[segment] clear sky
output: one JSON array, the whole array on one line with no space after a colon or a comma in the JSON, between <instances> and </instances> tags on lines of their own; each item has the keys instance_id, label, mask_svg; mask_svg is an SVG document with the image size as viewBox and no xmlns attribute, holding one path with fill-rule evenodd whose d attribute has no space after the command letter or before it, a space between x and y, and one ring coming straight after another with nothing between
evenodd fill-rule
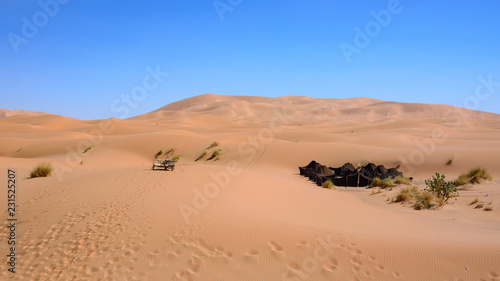
<instances>
[{"instance_id":1,"label":"clear sky","mask_svg":"<svg viewBox=\"0 0 500 281\"><path fill-rule=\"evenodd\" d=\"M379 1L351 0L312 1L278 0L269 1L251 0L185 0L145 1L50 0L30 1L0 1L0 82L1 108L43 111L83 119L118 117L124 118L148 112L174 101L206 93L266 96L300 95L331 98L366 97L395 101L459 105L500 114L500 0L475 1L455 0L383 0Z\"/></svg>"}]
</instances>

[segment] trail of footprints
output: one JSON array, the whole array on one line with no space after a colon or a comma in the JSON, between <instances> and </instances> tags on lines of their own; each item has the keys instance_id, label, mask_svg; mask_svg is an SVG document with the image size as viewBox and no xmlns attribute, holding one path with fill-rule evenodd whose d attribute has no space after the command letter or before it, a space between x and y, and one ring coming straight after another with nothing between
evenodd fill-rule
<instances>
[{"instance_id":1,"label":"trail of footprints","mask_svg":"<svg viewBox=\"0 0 500 281\"><path fill-rule=\"evenodd\" d=\"M132 264L138 260L135 255L146 241L149 220L145 215L145 205L138 209L143 211L137 214L130 211L131 207L136 204L143 204L142 196L149 186L154 188L155 184L135 183L131 180L128 188L124 187L123 191L125 195L115 196L113 202L80 204L70 211L66 213L62 219L48 227L46 231L40 235L33 236L34 231L50 215L50 211L44 211L25 221L19 221L18 226L26 228L22 236L18 236L18 241L25 241L22 246L18 247L18 256L23 258L18 260L17 267L23 270L19 272L23 280L117 280L117 272L124 272L124 276L128 276L130 271L134 270ZM23 210L54 193L43 191L23 205ZM120 247L113 247L117 238L122 242ZM0 237L3 241L6 237L5 232L1 232ZM5 269L0 274L0 279L7 274ZM132 231L124 231L131 226L136 226ZM102 265L98 267L90 267L90 263ZM6 223L2 223L2 227L6 227ZM132 280L128 277L122 280ZM128 267L122 267L125 263ZM54 192L59 193L64 191Z\"/></svg>"}]
</instances>

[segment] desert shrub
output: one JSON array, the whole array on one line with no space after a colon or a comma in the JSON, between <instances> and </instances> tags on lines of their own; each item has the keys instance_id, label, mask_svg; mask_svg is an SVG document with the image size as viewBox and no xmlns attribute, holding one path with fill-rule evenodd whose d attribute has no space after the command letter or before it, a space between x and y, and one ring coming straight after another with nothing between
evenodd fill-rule
<instances>
[{"instance_id":1,"label":"desert shrub","mask_svg":"<svg viewBox=\"0 0 500 281\"><path fill-rule=\"evenodd\" d=\"M326 180L323 184L323 188L332 189L330 190L335 189L335 187L332 181L330 180Z\"/></svg>"},{"instance_id":2,"label":"desert shrub","mask_svg":"<svg viewBox=\"0 0 500 281\"><path fill-rule=\"evenodd\" d=\"M171 160L175 161L176 162L180 160L181 158L181 156L179 155L175 155Z\"/></svg>"},{"instance_id":3,"label":"desert shrub","mask_svg":"<svg viewBox=\"0 0 500 281\"><path fill-rule=\"evenodd\" d=\"M469 171L461 174L455 182L454 181L455 186L461 186L467 184L478 184L482 182L484 180L493 180L492 176L491 176L485 168L478 167L476 168L470 169Z\"/></svg>"},{"instance_id":4,"label":"desert shrub","mask_svg":"<svg viewBox=\"0 0 500 281\"><path fill-rule=\"evenodd\" d=\"M215 147L219 146L219 143L218 142L214 142L208 146L207 149L215 148Z\"/></svg>"},{"instance_id":5,"label":"desert shrub","mask_svg":"<svg viewBox=\"0 0 500 281\"><path fill-rule=\"evenodd\" d=\"M48 163L40 163L42 164L38 164L30 173L30 178L42 177L46 177L51 176L53 167Z\"/></svg>"},{"instance_id":6,"label":"desert shrub","mask_svg":"<svg viewBox=\"0 0 500 281\"><path fill-rule=\"evenodd\" d=\"M207 154L208 153L206 149L204 152L203 150L203 154L202 152L195 161L198 161L207 155Z\"/></svg>"},{"instance_id":7,"label":"desert shrub","mask_svg":"<svg viewBox=\"0 0 500 281\"><path fill-rule=\"evenodd\" d=\"M165 151L165 155L167 155L174 152L175 150L175 148L170 148L166 153Z\"/></svg>"},{"instance_id":8,"label":"desert shrub","mask_svg":"<svg viewBox=\"0 0 500 281\"><path fill-rule=\"evenodd\" d=\"M163 151L161 150L157 152L154 157L155 159L162 155L163 153Z\"/></svg>"},{"instance_id":9,"label":"desert shrub","mask_svg":"<svg viewBox=\"0 0 500 281\"><path fill-rule=\"evenodd\" d=\"M405 202L417 197L418 194L420 194L420 190L416 186L412 186L414 187L402 188L399 194L395 197L393 201L396 202Z\"/></svg>"},{"instance_id":10,"label":"desert shrub","mask_svg":"<svg viewBox=\"0 0 500 281\"><path fill-rule=\"evenodd\" d=\"M409 178L402 176L397 176L394 180L394 184L401 184L412 185L412 180Z\"/></svg>"},{"instance_id":11,"label":"desert shrub","mask_svg":"<svg viewBox=\"0 0 500 281\"><path fill-rule=\"evenodd\" d=\"M223 149L218 149L214 151L213 152L209 159L206 160L211 160L219 156L219 155L222 150Z\"/></svg>"},{"instance_id":12,"label":"desert shrub","mask_svg":"<svg viewBox=\"0 0 500 281\"><path fill-rule=\"evenodd\" d=\"M429 209L437 207L437 205L441 205L441 207L444 203L445 202L441 200L437 200L434 194L428 191L424 191L416 196L416 202L414 206L415 209L418 210L425 209Z\"/></svg>"},{"instance_id":13,"label":"desert shrub","mask_svg":"<svg viewBox=\"0 0 500 281\"><path fill-rule=\"evenodd\" d=\"M93 146L90 146L88 147L84 150L82 154L86 153L87 152L93 148Z\"/></svg>"},{"instance_id":14,"label":"desert shrub","mask_svg":"<svg viewBox=\"0 0 500 281\"><path fill-rule=\"evenodd\" d=\"M493 209L493 207L492 206L488 206L484 208L484 211L492 211Z\"/></svg>"},{"instance_id":15,"label":"desert shrub","mask_svg":"<svg viewBox=\"0 0 500 281\"><path fill-rule=\"evenodd\" d=\"M372 187L382 187L380 188L394 187L394 180L389 178L383 179L383 180L377 177L376 176L369 186Z\"/></svg>"},{"instance_id":16,"label":"desert shrub","mask_svg":"<svg viewBox=\"0 0 500 281\"><path fill-rule=\"evenodd\" d=\"M445 176L438 173L436 173L435 176L432 176L432 179L425 180L425 184L427 185L426 190L434 194L436 197L444 199L444 202L447 202L451 198L460 196L456 187L452 181L445 181Z\"/></svg>"}]
</instances>

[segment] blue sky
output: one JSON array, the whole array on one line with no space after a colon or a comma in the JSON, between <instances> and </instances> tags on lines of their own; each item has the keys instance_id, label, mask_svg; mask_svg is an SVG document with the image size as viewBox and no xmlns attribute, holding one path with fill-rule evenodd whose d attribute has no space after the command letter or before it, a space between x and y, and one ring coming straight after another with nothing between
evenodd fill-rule
<instances>
[{"instance_id":1,"label":"blue sky","mask_svg":"<svg viewBox=\"0 0 500 281\"><path fill-rule=\"evenodd\" d=\"M43 111L83 119L118 117L124 118L148 112L174 101L206 93L266 96L300 95L329 98L368 97L393 101L459 105L500 114L500 0L466 1L395 0L369 1L353 0L315 1L197 0L140 1L52 0L28 1L21 0L0 2L0 60L1 108ZM157 69L162 74L155 79L150 73ZM128 103L122 100L125 95L129 97Z\"/></svg>"}]
</instances>

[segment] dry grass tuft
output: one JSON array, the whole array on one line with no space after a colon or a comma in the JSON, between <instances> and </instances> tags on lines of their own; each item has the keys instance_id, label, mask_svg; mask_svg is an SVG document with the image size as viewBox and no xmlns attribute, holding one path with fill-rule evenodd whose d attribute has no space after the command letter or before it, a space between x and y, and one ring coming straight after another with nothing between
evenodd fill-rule
<instances>
[{"instance_id":1,"label":"dry grass tuft","mask_svg":"<svg viewBox=\"0 0 500 281\"><path fill-rule=\"evenodd\" d=\"M40 164L39 164L32 170L30 174L30 178L42 177L46 177L51 176L53 167L48 163L42 163Z\"/></svg>"},{"instance_id":2,"label":"dry grass tuft","mask_svg":"<svg viewBox=\"0 0 500 281\"><path fill-rule=\"evenodd\" d=\"M389 178L383 179L383 180L377 177L378 178L375 178L369 186L370 187L382 187L380 188L395 187L394 180Z\"/></svg>"},{"instance_id":3,"label":"dry grass tuft","mask_svg":"<svg viewBox=\"0 0 500 281\"><path fill-rule=\"evenodd\" d=\"M469 171L464 173L459 176L457 180L454 181L455 186L461 186L467 184L478 184L486 180L492 181L493 179L491 175L489 173L485 168L478 167L476 168L470 169Z\"/></svg>"},{"instance_id":4,"label":"dry grass tuft","mask_svg":"<svg viewBox=\"0 0 500 281\"><path fill-rule=\"evenodd\" d=\"M475 209L479 209L484 207L484 204L482 203L478 203L475 207Z\"/></svg>"},{"instance_id":5,"label":"dry grass tuft","mask_svg":"<svg viewBox=\"0 0 500 281\"><path fill-rule=\"evenodd\" d=\"M203 153L199 155L197 159L194 161L198 161L207 155L207 154L208 153L206 149L204 152L203 150Z\"/></svg>"},{"instance_id":6,"label":"dry grass tuft","mask_svg":"<svg viewBox=\"0 0 500 281\"><path fill-rule=\"evenodd\" d=\"M83 154L87 152L93 148L93 146L90 146L86 148L82 153Z\"/></svg>"},{"instance_id":7,"label":"dry grass tuft","mask_svg":"<svg viewBox=\"0 0 500 281\"><path fill-rule=\"evenodd\" d=\"M332 181L330 180L326 180L323 184L323 188L326 188L331 190L335 190L336 189Z\"/></svg>"},{"instance_id":8,"label":"dry grass tuft","mask_svg":"<svg viewBox=\"0 0 500 281\"><path fill-rule=\"evenodd\" d=\"M382 193L382 192L381 188L377 187L376 191L375 189L372 189L371 195L373 195L377 194Z\"/></svg>"},{"instance_id":9,"label":"dry grass tuft","mask_svg":"<svg viewBox=\"0 0 500 281\"><path fill-rule=\"evenodd\" d=\"M214 151L213 151L212 155L206 160L211 160L215 158L218 158L219 154L221 153L222 149L218 149Z\"/></svg>"},{"instance_id":10,"label":"dry grass tuft","mask_svg":"<svg viewBox=\"0 0 500 281\"><path fill-rule=\"evenodd\" d=\"M394 184L400 184L411 185L413 184L411 179L403 176L397 176L394 180Z\"/></svg>"},{"instance_id":11,"label":"dry grass tuft","mask_svg":"<svg viewBox=\"0 0 500 281\"><path fill-rule=\"evenodd\" d=\"M406 202L412 199L417 197L418 194L420 194L420 190L415 186L411 187L401 189L400 193L393 199L393 202Z\"/></svg>"},{"instance_id":12,"label":"dry grass tuft","mask_svg":"<svg viewBox=\"0 0 500 281\"><path fill-rule=\"evenodd\" d=\"M154 157L156 159L163 154L163 151L161 150L157 152Z\"/></svg>"},{"instance_id":13,"label":"dry grass tuft","mask_svg":"<svg viewBox=\"0 0 500 281\"><path fill-rule=\"evenodd\" d=\"M479 198L477 197L469 204L471 205L475 204L479 202Z\"/></svg>"},{"instance_id":14,"label":"dry grass tuft","mask_svg":"<svg viewBox=\"0 0 500 281\"><path fill-rule=\"evenodd\" d=\"M484 211L492 211L493 209L493 207L492 206L488 206L484 208Z\"/></svg>"},{"instance_id":15,"label":"dry grass tuft","mask_svg":"<svg viewBox=\"0 0 500 281\"><path fill-rule=\"evenodd\" d=\"M215 148L215 147L219 146L219 143L218 142L214 142L208 146L207 149Z\"/></svg>"}]
</instances>

